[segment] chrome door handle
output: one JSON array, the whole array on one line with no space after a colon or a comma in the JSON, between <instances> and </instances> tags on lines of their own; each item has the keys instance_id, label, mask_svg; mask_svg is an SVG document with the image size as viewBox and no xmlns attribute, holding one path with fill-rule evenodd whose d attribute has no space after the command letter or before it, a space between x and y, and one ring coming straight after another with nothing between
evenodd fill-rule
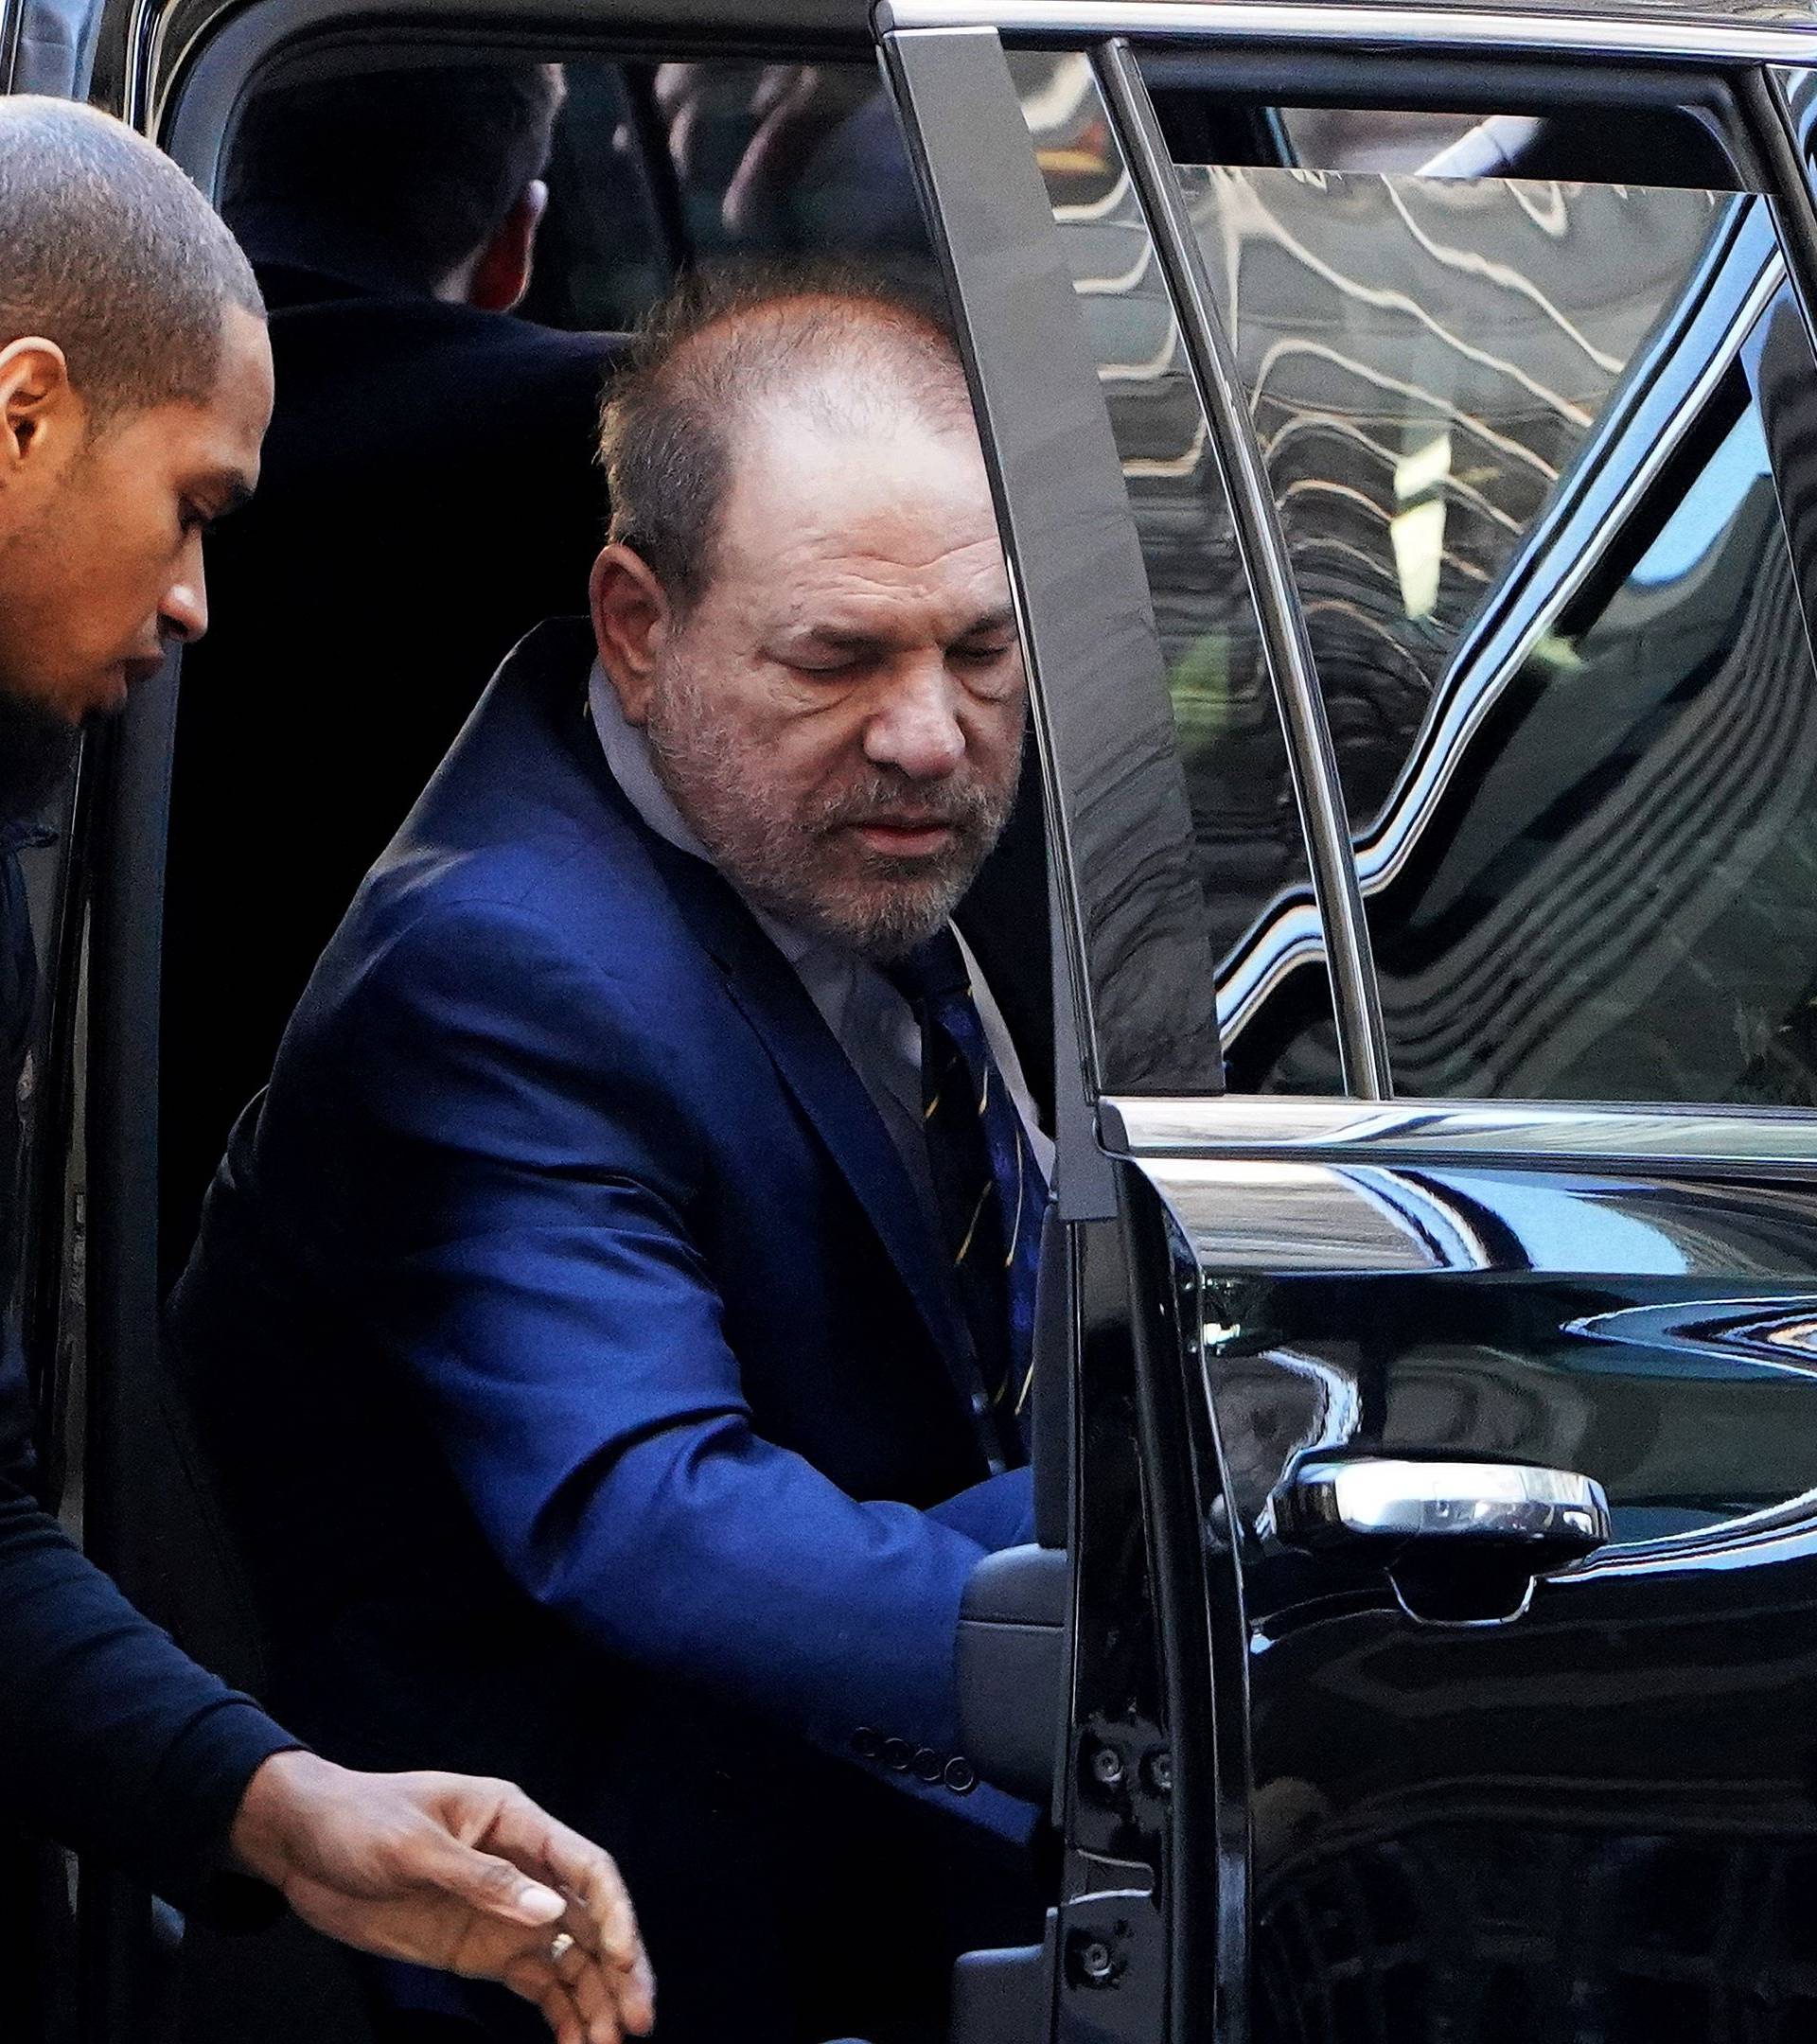
<instances>
[{"instance_id":1,"label":"chrome door handle","mask_svg":"<svg viewBox=\"0 0 1817 2044\"><path fill-rule=\"evenodd\" d=\"M1314 1550L1341 1546L1400 1547L1414 1542L1432 1554L1530 1555L1539 1567L1556 1566L1587 1554L1612 1539L1612 1519L1606 1495L1598 1482L1576 1472L1499 1462L1421 1461L1372 1457L1345 1460L1313 1456L1297 1466L1272 1500L1275 1530L1287 1544Z\"/></svg>"}]
</instances>

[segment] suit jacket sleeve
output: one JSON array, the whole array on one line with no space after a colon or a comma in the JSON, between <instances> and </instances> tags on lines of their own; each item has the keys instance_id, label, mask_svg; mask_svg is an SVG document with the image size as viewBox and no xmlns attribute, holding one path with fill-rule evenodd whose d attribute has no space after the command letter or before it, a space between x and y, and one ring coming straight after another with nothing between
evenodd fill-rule
<instances>
[{"instance_id":1,"label":"suit jacket sleeve","mask_svg":"<svg viewBox=\"0 0 1817 2044\"><path fill-rule=\"evenodd\" d=\"M618 978L525 910L487 904L433 907L362 964L356 984L287 1046L259 1132L256 1167L266 1225L344 1294L426 1398L444 1454L490 1542L521 1588L613 1655L712 1689L840 1753L862 1725L950 1753L958 1744L953 1663L959 1599L983 1547L972 1532L899 1503L854 1501L804 1460L755 1434L714 1281L688 1223L699 1198L702 1132L690 1124L684 1075L668 1068L673 1026L641 980ZM960 1519L1012 1529L1026 1517L1026 1487Z\"/></svg>"},{"instance_id":2,"label":"suit jacket sleeve","mask_svg":"<svg viewBox=\"0 0 1817 2044\"><path fill-rule=\"evenodd\" d=\"M270 1754L297 1745L253 1703L204 1672L124 1598L26 1493L0 1480L0 1798L9 1821L105 1859L174 1902L227 1923L255 1920L276 1904L267 1890L221 1876L221 1858L231 1822L252 1773Z\"/></svg>"}]
</instances>

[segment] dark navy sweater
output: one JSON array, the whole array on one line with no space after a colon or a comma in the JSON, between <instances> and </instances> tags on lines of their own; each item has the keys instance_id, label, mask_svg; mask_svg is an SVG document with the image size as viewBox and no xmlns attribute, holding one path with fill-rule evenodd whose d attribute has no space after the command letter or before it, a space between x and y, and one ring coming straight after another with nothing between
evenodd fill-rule
<instances>
[{"instance_id":1,"label":"dark navy sweater","mask_svg":"<svg viewBox=\"0 0 1817 2044\"><path fill-rule=\"evenodd\" d=\"M265 1757L298 1744L253 1703L195 1665L86 1559L25 1485L30 1459L22 1361L9 1340L0 1349L0 1806L14 1824L110 1860L172 1902L226 1922L267 1912L268 1891L220 1878L228 1829L250 1777ZM30 1039L38 977L17 852L29 834L0 819L0 1309L12 1289L17 1245L18 1083Z\"/></svg>"}]
</instances>

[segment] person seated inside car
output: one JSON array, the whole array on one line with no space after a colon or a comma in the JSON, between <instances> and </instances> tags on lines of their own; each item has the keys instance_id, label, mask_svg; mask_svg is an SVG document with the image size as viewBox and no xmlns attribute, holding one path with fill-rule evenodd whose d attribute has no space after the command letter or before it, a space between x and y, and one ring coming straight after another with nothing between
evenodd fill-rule
<instances>
[{"instance_id":1,"label":"person seated inside car","mask_svg":"<svg viewBox=\"0 0 1817 2044\"><path fill-rule=\"evenodd\" d=\"M949 919L1010 814L1022 753L1026 691L990 494L960 363L939 316L891 286L845 273L710 280L672 304L614 392L604 440L614 521L591 574L591 619L546 624L515 651L334 937L286 1034L266 1100L238 1128L170 1313L178 1350L264 1595L282 1700L300 1726L359 1754L509 1772L568 1820L613 1840L663 1982L664 2044L939 2037L955 1950L1039 1938L1029 1808L979 1781L959 1740L953 1660L961 1590L983 1554L1031 1537L1026 1452L1034 1283L1050 1154L998 1007ZM476 1990L465 2005L487 2036L520 2035L515 2016Z\"/></svg>"},{"instance_id":2,"label":"person seated inside car","mask_svg":"<svg viewBox=\"0 0 1817 2044\"><path fill-rule=\"evenodd\" d=\"M541 180L565 88L558 65L487 62L273 82L251 97L227 155L222 209L252 259L269 308L277 396L256 500L209 540L212 630L184 660L167 884L162 1166L168 1195L162 1230L176 1274L232 1120L265 1078L284 1023L367 866L381 852L510 645L543 617L573 608L605 531L606 497L596 457L601 386L621 337L556 331L512 313L529 282L548 191Z\"/></svg>"}]
</instances>

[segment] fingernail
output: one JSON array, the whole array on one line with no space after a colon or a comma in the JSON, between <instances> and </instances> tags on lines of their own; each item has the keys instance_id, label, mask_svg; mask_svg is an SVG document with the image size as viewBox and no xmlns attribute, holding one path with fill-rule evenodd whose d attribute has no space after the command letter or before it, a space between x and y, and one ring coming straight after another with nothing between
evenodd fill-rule
<instances>
[{"instance_id":1,"label":"fingernail","mask_svg":"<svg viewBox=\"0 0 1817 2044\"><path fill-rule=\"evenodd\" d=\"M552 1920L565 1912L566 1904L561 1896L547 1886L536 1883L527 1883L520 1889L517 1898L518 1908L543 1919Z\"/></svg>"}]
</instances>

